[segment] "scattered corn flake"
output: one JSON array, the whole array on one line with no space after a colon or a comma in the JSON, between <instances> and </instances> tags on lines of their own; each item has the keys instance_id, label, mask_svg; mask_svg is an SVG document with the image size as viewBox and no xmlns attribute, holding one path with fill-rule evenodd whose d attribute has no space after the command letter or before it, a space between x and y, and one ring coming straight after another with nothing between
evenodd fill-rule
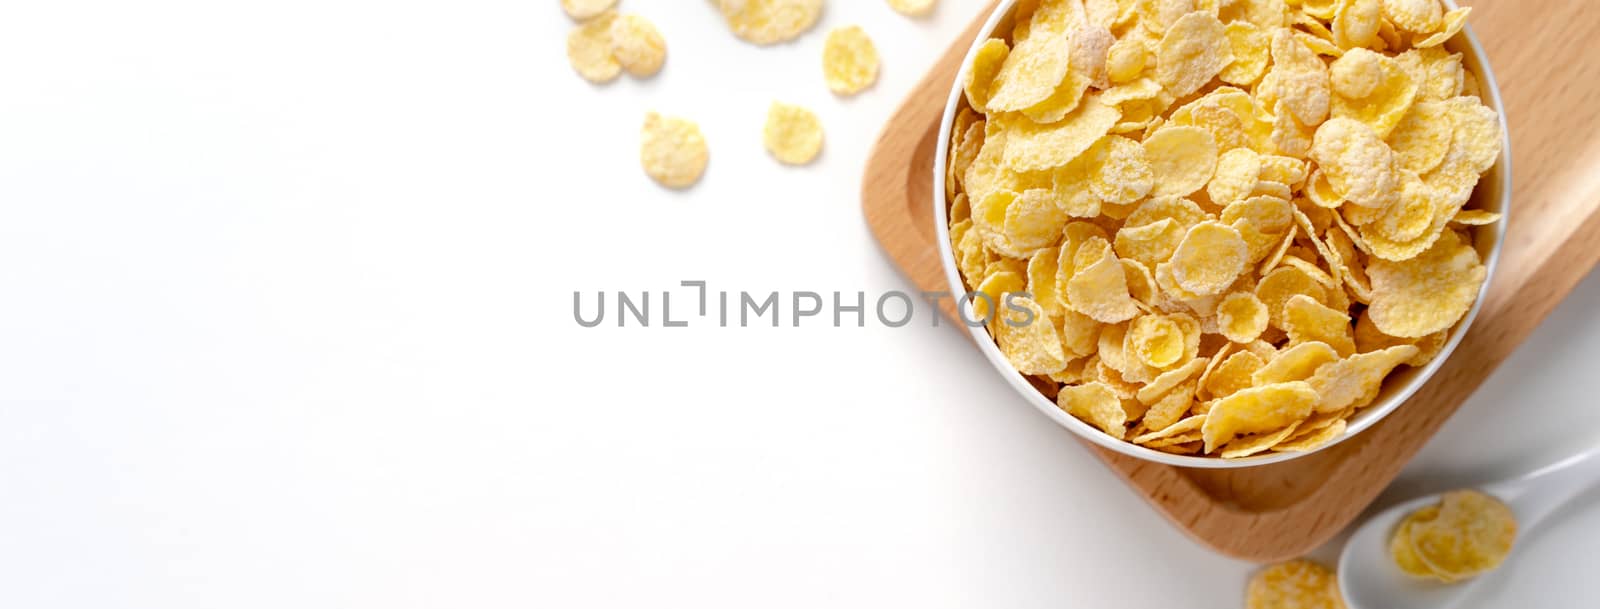
<instances>
[{"instance_id":1,"label":"scattered corn flake","mask_svg":"<svg viewBox=\"0 0 1600 609\"><path fill-rule=\"evenodd\" d=\"M604 11L574 28L569 34L567 40L567 54L572 67L583 78L593 83L600 84L612 81L620 75L622 67L613 53L612 25L617 21L617 14L613 11Z\"/></svg>"},{"instance_id":2,"label":"scattered corn flake","mask_svg":"<svg viewBox=\"0 0 1600 609\"><path fill-rule=\"evenodd\" d=\"M1085 154L1052 172L1044 172L1051 175L1051 188L1059 206L1070 216L1078 218L1093 218L1102 213L1107 203L1095 194L1092 184L1094 177L1089 165L1089 158Z\"/></svg>"},{"instance_id":3,"label":"scattered corn flake","mask_svg":"<svg viewBox=\"0 0 1600 609\"><path fill-rule=\"evenodd\" d=\"M745 41L759 45L770 45L793 40L812 28L818 20L824 7L824 0L716 0L717 5L735 35Z\"/></svg>"},{"instance_id":4,"label":"scattered corn flake","mask_svg":"<svg viewBox=\"0 0 1600 609\"><path fill-rule=\"evenodd\" d=\"M1075 31L1071 33L1071 52L1069 74L1076 74L1087 77L1090 83L1095 87L1102 90L1110 86L1107 64L1110 46L1117 40L1106 26L1089 23L1081 23Z\"/></svg>"},{"instance_id":5,"label":"scattered corn flake","mask_svg":"<svg viewBox=\"0 0 1600 609\"><path fill-rule=\"evenodd\" d=\"M1303 185L1309 174L1309 170L1305 161L1296 158L1278 155L1265 154L1260 157L1261 165L1260 179L1267 181L1272 181L1298 188Z\"/></svg>"},{"instance_id":6,"label":"scattered corn flake","mask_svg":"<svg viewBox=\"0 0 1600 609\"><path fill-rule=\"evenodd\" d=\"M1105 230L1094 224L1084 221L1072 221L1064 228L1057 271L1057 287L1064 303L1070 306L1070 299L1067 292L1068 284L1078 270L1075 265L1076 255L1082 245L1095 239L1106 240L1108 236Z\"/></svg>"},{"instance_id":7,"label":"scattered corn flake","mask_svg":"<svg viewBox=\"0 0 1600 609\"><path fill-rule=\"evenodd\" d=\"M1150 78L1142 78L1115 86L1105 91L1102 96L1102 101L1109 105L1122 105L1132 101L1142 101L1153 100L1163 93L1161 85Z\"/></svg>"},{"instance_id":8,"label":"scattered corn flake","mask_svg":"<svg viewBox=\"0 0 1600 609\"><path fill-rule=\"evenodd\" d=\"M1059 257L1059 246L1040 249L1029 260L1027 268L1027 289L1038 304L1052 317L1059 317L1066 310L1057 293L1056 285ZM1073 353L1074 356L1084 356L1090 353Z\"/></svg>"},{"instance_id":9,"label":"scattered corn flake","mask_svg":"<svg viewBox=\"0 0 1600 609\"><path fill-rule=\"evenodd\" d=\"M1250 198L1231 202L1224 207L1220 219L1237 230L1248 246L1250 262L1263 260L1281 243L1283 234L1294 226L1293 208L1286 199L1273 196L1251 196Z\"/></svg>"},{"instance_id":10,"label":"scattered corn flake","mask_svg":"<svg viewBox=\"0 0 1600 609\"><path fill-rule=\"evenodd\" d=\"M615 7L617 0L561 0L561 6L568 16L577 21L585 21L595 17Z\"/></svg>"},{"instance_id":11,"label":"scattered corn flake","mask_svg":"<svg viewBox=\"0 0 1600 609\"><path fill-rule=\"evenodd\" d=\"M1259 268L1258 273L1262 274L1263 281L1266 275L1278 268L1286 257L1289 250L1294 244L1295 240L1299 233L1297 228L1291 228L1285 235L1283 239L1275 250L1267 256Z\"/></svg>"},{"instance_id":12,"label":"scattered corn flake","mask_svg":"<svg viewBox=\"0 0 1600 609\"><path fill-rule=\"evenodd\" d=\"M1317 55L1335 58L1343 56L1345 50L1328 39L1304 32L1295 32L1294 36L1310 50Z\"/></svg>"},{"instance_id":13,"label":"scattered corn flake","mask_svg":"<svg viewBox=\"0 0 1600 609\"><path fill-rule=\"evenodd\" d=\"M1141 24L1154 35L1159 37L1175 25L1180 18L1197 9L1195 0L1134 0L1133 7L1138 14Z\"/></svg>"},{"instance_id":14,"label":"scattered corn flake","mask_svg":"<svg viewBox=\"0 0 1600 609\"><path fill-rule=\"evenodd\" d=\"M1418 354L1405 362L1406 365L1419 368L1427 365L1440 354L1448 343L1450 336L1450 331L1443 331L1418 339L1405 339L1388 336L1379 331L1372 322L1369 314L1363 313L1358 319L1354 329L1354 334L1358 351L1364 353L1376 351L1399 345L1410 345L1418 348Z\"/></svg>"},{"instance_id":15,"label":"scattered corn flake","mask_svg":"<svg viewBox=\"0 0 1600 609\"><path fill-rule=\"evenodd\" d=\"M1345 605L1339 592L1335 575L1325 567L1310 561L1300 559L1270 566L1256 573L1247 586L1246 595L1246 609L1344 609Z\"/></svg>"},{"instance_id":16,"label":"scattered corn flake","mask_svg":"<svg viewBox=\"0 0 1600 609\"><path fill-rule=\"evenodd\" d=\"M656 113L647 113L641 132L641 163L647 175L663 186L674 189L685 189L697 183L704 173L709 161L709 152L707 144L697 124L684 119L663 117Z\"/></svg>"},{"instance_id":17,"label":"scattered corn flake","mask_svg":"<svg viewBox=\"0 0 1600 609\"><path fill-rule=\"evenodd\" d=\"M890 7L897 12L909 16L918 17L930 14L933 10L937 3L936 0L887 0Z\"/></svg>"},{"instance_id":18,"label":"scattered corn flake","mask_svg":"<svg viewBox=\"0 0 1600 609\"><path fill-rule=\"evenodd\" d=\"M1288 107L1288 101L1278 99L1271 128L1269 135L1273 148L1277 154L1302 159L1308 155L1314 142L1315 131L1299 121Z\"/></svg>"},{"instance_id":19,"label":"scattered corn flake","mask_svg":"<svg viewBox=\"0 0 1600 609\"><path fill-rule=\"evenodd\" d=\"M667 52L664 39L655 25L642 16L630 14L616 19L611 28L611 35L613 43L613 55L622 68L635 77L648 77L658 73L664 64Z\"/></svg>"},{"instance_id":20,"label":"scattered corn flake","mask_svg":"<svg viewBox=\"0 0 1600 609\"><path fill-rule=\"evenodd\" d=\"M782 163L793 165L803 165L811 163L821 151L824 138L821 122L813 112L800 106L775 101L770 107L764 132L764 142L769 152Z\"/></svg>"},{"instance_id":21,"label":"scattered corn flake","mask_svg":"<svg viewBox=\"0 0 1600 609\"><path fill-rule=\"evenodd\" d=\"M880 59L875 45L861 27L852 25L833 29L826 38L823 54L823 72L829 89L835 94L846 96L857 94L877 81Z\"/></svg>"},{"instance_id":22,"label":"scattered corn flake","mask_svg":"<svg viewBox=\"0 0 1600 609\"><path fill-rule=\"evenodd\" d=\"M1231 1L1217 2L1219 18L1226 22L1248 22L1263 29L1274 29L1288 25L1291 4L1280 0L1235 0Z\"/></svg>"}]
</instances>

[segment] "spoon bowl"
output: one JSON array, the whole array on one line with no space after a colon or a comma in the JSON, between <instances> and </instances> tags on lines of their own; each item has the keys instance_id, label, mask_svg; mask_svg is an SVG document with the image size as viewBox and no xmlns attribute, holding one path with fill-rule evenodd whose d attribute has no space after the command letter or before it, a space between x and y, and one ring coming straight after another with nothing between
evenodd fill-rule
<instances>
[{"instance_id":1,"label":"spoon bowl","mask_svg":"<svg viewBox=\"0 0 1600 609\"><path fill-rule=\"evenodd\" d=\"M1410 577L1399 570L1389 550L1391 536L1403 518L1419 509L1439 502L1440 496L1432 495L1401 503L1371 518L1351 536L1340 557L1338 566L1340 591L1349 609L1451 609L1468 597L1480 578L1449 584ZM1482 490L1506 503L1517 516L1519 537L1524 537L1572 499L1600 483L1600 448L1595 448L1520 477L1487 485Z\"/></svg>"}]
</instances>

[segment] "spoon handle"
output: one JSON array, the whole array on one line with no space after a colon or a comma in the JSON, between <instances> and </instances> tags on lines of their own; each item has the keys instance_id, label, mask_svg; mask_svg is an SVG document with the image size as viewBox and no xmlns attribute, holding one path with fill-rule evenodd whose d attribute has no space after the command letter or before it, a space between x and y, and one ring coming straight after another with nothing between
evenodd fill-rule
<instances>
[{"instance_id":1,"label":"spoon handle","mask_svg":"<svg viewBox=\"0 0 1600 609\"><path fill-rule=\"evenodd\" d=\"M1600 484L1600 447L1595 447L1535 471L1520 478L1491 485L1488 491L1512 506L1525 527L1531 527L1580 494Z\"/></svg>"}]
</instances>

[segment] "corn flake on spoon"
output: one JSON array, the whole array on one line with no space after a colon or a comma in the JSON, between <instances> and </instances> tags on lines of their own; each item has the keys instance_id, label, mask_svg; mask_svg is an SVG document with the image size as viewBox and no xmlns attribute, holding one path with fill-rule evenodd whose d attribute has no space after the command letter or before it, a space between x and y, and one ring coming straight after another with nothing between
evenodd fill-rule
<instances>
[{"instance_id":1,"label":"corn flake on spoon","mask_svg":"<svg viewBox=\"0 0 1600 609\"><path fill-rule=\"evenodd\" d=\"M1392 537L1396 528L1408 515L1440 501L1439 494L1409 501L1393 507L1368 520L1349 540L1339 560L1339 584L1344 600L1350 609L1449 609L1456 606L1470 594L1477 580L1446 584L1408 576L1399 569L1390 550ZM1521 477L1483 486L1481 491L1506 503L1515 514L1520 534L1524 536L1561 507L1585 491L1600 484L1600 448L1594 448Z\"/></svg>"}]
</instances>

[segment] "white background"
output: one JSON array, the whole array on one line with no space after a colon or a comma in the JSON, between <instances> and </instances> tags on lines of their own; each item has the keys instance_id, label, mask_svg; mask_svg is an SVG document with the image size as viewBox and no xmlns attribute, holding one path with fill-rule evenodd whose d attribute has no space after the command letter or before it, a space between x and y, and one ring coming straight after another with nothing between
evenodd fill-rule
<instances>
[{"instance_id":1,"label":"white background","mask_svg":"<svg viewBox=\"0 0 1600 609\"><path fill-rule=\"evenodd\" d=\"M709 280L713 290L880 292L910 288L882 258L860 218L858 192L868 147L901 97L979 8L980 0L947 0L933 19L906 20L875 0L833 1L821 27L794 44L761 50L733 39L704 1L623 0L658 23L672 52L661 76L592 87L570 72L563 49L570 23L553 0L286 0L271 2L53 0L8 3L0 39L0 606L21 608L380 607L1237 607L1249 565L1216 557L1182 537L1060 430L1019 400L963 337L946 327L722 329L702 320L689 329L580 328L572 321L572 291L669 290L681 280ZM1591 387L1600 351L1600 279L1592 278L1426 449L1388 499L1511 475L1596 441L1600 427ZM1592 501L1556 529L1527 539L1483 606L1577 607L1600 591L1587 555L1600 545L1600 515ZM705 181L685 194L659 190L637 168L637 128L650 108L700 121L714 157ZM818 55L826 27L862 23L885 56L879 86L856 99L836 100L821 83ZM761 151L759 127L773 97L814 107L830 131L822 161L805 169L781 168Z\"/></svg>"}]
</instances>

